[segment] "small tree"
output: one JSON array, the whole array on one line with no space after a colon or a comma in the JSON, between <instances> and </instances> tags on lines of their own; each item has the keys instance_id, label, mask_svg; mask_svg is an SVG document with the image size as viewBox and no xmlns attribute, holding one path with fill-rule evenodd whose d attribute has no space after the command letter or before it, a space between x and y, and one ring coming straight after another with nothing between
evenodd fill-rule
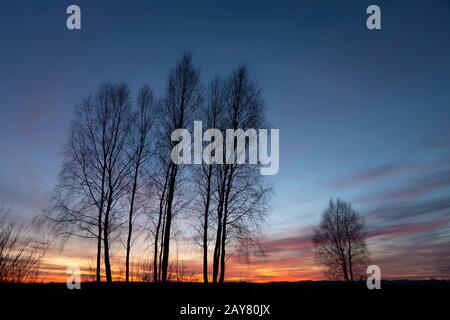
<instances>
[{"instance_id":1,"label":"small tree","mask_svg":"<svg viewBox=\"0 0 450 320\"><path fill-rule=\"evenodd\" d=\"M10 282L8 283L34 282L37 278L40 264L45 253L46 245L43 241L38 241L33 235L31 228L22 224L16 224L8 220L8 211L1 206L0 209L0 283Z\"/></svg>"},{"instance_id":2,"label":"small tree","mask_svg":"<svg viewBox=\"0 0 450 320\"><path fill-rule=\"evenodd\" d=\"M313 237L314 252L317 261L327 267L326 275L331 279L342 279L348 283L353 283L354 280L364 275L364 266L367 264L368 256L365 239L365 227L363 219L359 213L352 208L350 204L339 199L335 203L331 198L328 208L323 212L320 224L315 229Z\"/></svg>"}]
</instances>

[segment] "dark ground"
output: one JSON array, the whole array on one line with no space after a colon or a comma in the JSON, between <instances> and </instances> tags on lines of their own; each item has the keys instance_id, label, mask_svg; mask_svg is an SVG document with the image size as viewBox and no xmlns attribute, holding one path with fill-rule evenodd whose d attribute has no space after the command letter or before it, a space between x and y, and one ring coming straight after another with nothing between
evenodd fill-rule
<instances>
[{"instance_id":1,"label":"dark ground","mask_svg":"<svg viewBox=\"0 0 450 320\"><path fill-rule=\"evenodd\" d=\"M450 281L383 281L381 290L368 290L363 282L351 288L341 283L327 282L274 283L266 284L236 283L227 283L221 286L207 286L195 283L171 283L164 285L134 283L128 286L118 283L109 286L103 285L99 287L91 283L81 283L81 290L68 290L65 284L0 285L0 309L4 312L9 308L20 313L43 314L50 316L65 317L69 314L81 318L89 317L97 311L104 316L110 314L114 315L125 314L130 317L138 316L144 319L208 319L207 315L180 315L181 306L214 306L216 310L210 319L297 319L328 316L361 319L374 316L384 318L388 313L391 317L396 313L404 319L407 315L416 317L419 311L426 314L428 319L436 318L431 314L448 315L450 303ZM268 305L269 315L225 315L226 305Z\"/></svg>"}]
</instances>

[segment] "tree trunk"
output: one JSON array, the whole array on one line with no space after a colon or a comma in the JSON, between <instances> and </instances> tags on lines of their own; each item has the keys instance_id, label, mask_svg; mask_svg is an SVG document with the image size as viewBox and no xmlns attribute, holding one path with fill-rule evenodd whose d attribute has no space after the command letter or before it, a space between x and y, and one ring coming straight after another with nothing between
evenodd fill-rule
<instances>
[{"instance_id":1,"label":"tree trunk","mask_svg":"<svg viewBox=\"0 0 450 320\"><path fill-rule=\"evenodd\" d=\"M106 279L108 283L111 283L112 281L111 269L110 260L109 249L108 230L107 226L105 226L104 231L104 255L105 269Z\"/></svg>"},{"instance_id":2,"label":"tree trunk","mask_svg":"<svg viewBox=\"0 0 450 320\"><path fill-rule=\"evenodd\" d=\"M160 266L161 258L159 258L159 264L158 261L158 255L159 257L158 250L159 241L161 226L163 225L164 227L165 220L163 221L164 210L165 198L165 194L166 194L169 171L167 171L164 182L163 190L161 194L159 206L159 214L158 221L155 233L154 255L153 268L154 268L153 279L154 282L158 282L160 279L159 273L160 271Z\"/></svg>"},{"instance_id":3,"label":"tree trunk","mask_svg":"<svg viewBox=\"0 0 450 320\"><path fill-rule=\"evenodd\" d=\"M230 175L227 182L227 188L225 194L223 219L222 232L221 247L222 245L221 252L221 262L220 260L221 266L220 277L219 282L222 283L224 282L225 268L226 248L227 232L227 221L228 211L229 197L232 186L233 168L232 166L230 170Z\"/></svg>"},{"instance_id":4,"label":"tree trunk","mask_svg":"<svg viewBox=\"0 0 450 320\"><path fill-rule=\"evenodd\" d=\"M162 282L167 282L167 276L169 255L170 243L170 236L172 216L172 206L175 189L176 178L177 172L177 166L173 164L171 172L168 189L167 207L166 214L166 219L164 235L164 244L162 262Z\"/></svg>"},{"instance_id":5,"label":"tree trunk","mask_svg":"<svg viewBox=\"0 0 450 320\"><path fill-rule=\"evenodd\" d=\"M164 245L164 238L165 222L166 218L164 213L163 220L161 235L159 253L158 272L158 282L160 282L162 278L162 261Z\"/></svg>"},{"instance_id":6,"label":"tree trunk","mask_svg":"<svg viewBox=\"0 0 450 320\"><path fill-rule=\"evenodd\" d=\"M218 222L216 234L216 238L214 251L213 262L213 283L217 283L217 280L219 272L219 263L221 248L222 218L223 206L223 202L220 198L219 202L218 211Z\"/></svg>"},{"instance_id":7,"label":"tree trunk","mask_svg":"<svg viewBox=\"0 0 450 320\"><path fill-rule=\"evenodd\" d=\"M102 225L103 221L102 220L104 203L105 201L105 179L106 169L103 164L102 170L101 189L101 194L99 211L98 216L98 229L97 250L96 273L96 282L99 283L101 282L101 251L102 229ZM106 159L106 154L103 159L103 163L105 163Z\"/></svg>"},{"instance_id":8,"label":"tree trunk","mask_svg":"<svg viewBox=\"0 0 450 320\"><path fill-rule=\"evenodd\" d=\"M350 281L350 283L353 283L354 281L353 273L352 258L351 248L349 248L349 258L348 256L349 263L348 261L349 265Z\"/></svg>"},{"instance_id":9,"label":"tree trunk","mask_svg":"<svg viewBox=\"0 0 450 320\"><path fill-rule=\"evenodd\" d=\"M158 269L159 271L158 264L158 250L159 232L161 227L162 213L162 208L160 208L160 213L158 219L158 221L155 234L154 255L153 268L154 268L153 273L153 281L156 282L158 281Z\"/></svg>"},{"instance_id":10,"label":"tree trunk","mask_svg":"<svg viewBox=\"0 0 450 320\"><path fill-rule=\"evenodd\" d=\"M101 238L102 232L102 211L103 210L99 209L98 228L97 248L97 252L96 269L96 282L99 283L101 282L101 242L102 236Z\"/></svg>"},{"instance_id":11,"label":"tree trunk","mask_svg":"<svg viewBox=\"0 0 450 320\"><path fill-rule=\"evenodd\" d=\"M348 275L347 264L345 260L346 260L345 257L342 257L343 261L342 259L342 267L343 271L344 279L346 283L349 283L349 279Z\"/></svg>"},{"instance_id":12,"label":"tree trunk","mask_svg":"<svg viewBox=\"0 0 450 320\"><path fill-rule=\"evenodd\" d=\"M109 198L108 201L106 210L105 214L104 229L104 238L103 236L104 244L104 254L105 272L107 284L112 282L111 266L110 264L109 243L109 231L108 227L109 223L109 216L111 208L111 198Z\"/></svg>"},{"instance_id":13,"label":"tree trunk","mask_svg":"<svg viewBox=\"0 0 450 320\"><path fill-rule=\"evenodd\" d=\"M132 191L131 196L129 215L128 224L128 233L126 251L126 283L129 283L129 265L131 246L132 231L133 223L132 223L134 207L134 203L137 186L137 182L139 170L139 165L141 152L140 151L139 155L135 169L135 173L133 179Z\"/></svg>"},{"instance_id":14,"label":"tree trunk","mask_svg":"<svg viewBox=\"0 0 450 320\"><path fill-rule=\"evenodd\" d=\"M203 243L203 277L204 283L208 283L208 259L207 261L208 255L208 220L210 201L211 185L211 181L212 167L210 164L208 170L207 182L207 186L206 199L204 217Z\"/></svg>"},{"instance_id":15,"label":"tree trunk","mask_svg":"<svg viewBox=\"0 0 450 320\"><path fill-rule=\"evenodd\" d=\"M219 201L217 210L218 212L218 223L217 227L214 253L213 262L213 283L217 283L217 279L219 274L219 265L221 253L222 226L223 218L224 205L225 191L226 179L225 179L227 172L227 168L225 165L225 170L222 178L221 185L219 189Z\"/></svg>"},{"instance_id":16,"label":"tree trunk","mask_svg":"<svg viewBox=\"0 0 450 320\"><path fill-rule=\"evenodd\" d=\"M226 226L227 218L225 213L224 215L224 219L222 227L222 233L221 246L220 269L220 274L219 283L223 283L224 282L225 268L225 263L226 247L225 242L226 244Z\"/></svg>"}]
</instances>

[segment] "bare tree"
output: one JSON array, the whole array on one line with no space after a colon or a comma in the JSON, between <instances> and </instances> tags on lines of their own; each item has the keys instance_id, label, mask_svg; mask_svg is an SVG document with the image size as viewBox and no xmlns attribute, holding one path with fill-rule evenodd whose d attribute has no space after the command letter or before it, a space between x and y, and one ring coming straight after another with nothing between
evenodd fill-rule
<instances>
[{"instance_id":1,"label":"bare tree","mask_svg":"<svg viewBox=\"0 0 450 320\"><path fill-rule=\"evenodd\" d=\"M77 106L74 120L72 121L70 135L63 153L63 167L58 178L58 184L53 194L54 207L48 215L48 219L52 222L57 235L61 235L66 239L73 235L84 238L95 238L97 242L96 280L100 283L100 267L102 244L103 244L105 271L107 282L112 282L110 255L110 241L111 233L118 229L121 224L118 215L123 197L127 189L131 160L127 155L125 146L130 132L130 96L128 88L125 84L120 83L115 85L107 84L101 86L95 95L91 95L84 99L81 104Z\"/></svg>"},{"instance_id":2,"label":"bare tree","mask_svg":"<svg viewBox=\"0 0 450 320\"><path fill-rule=\"evenodd\" d=\"M15 283L35 281L38 275L39 268L46 249L47 245L44 241L36 239L36 234L34 234L32 228L23 224L16 224L8 220L8 211L2 206L0 209L0 283L10 282Z\"/></svg>"},{"instance_id":3,"label":"bare tree","mask_svg":"<svg viewBox=\"0 0 450 320\"><path fill-rule=\"evenodd\" d=\"M163 244L165 220L166 212L166 201L167 189L169 177L170 169L171 167L169 161L171 161L167 157L164 152L159 154L160 164L160 174L155 177L155 183L157 190L158 201L157 216L157 221L154 226L155 228L153 233L154 237L154 242L153 249L154 247L153 258L153 281L158 283L161 279L161 261ZM159 150L164 149L159 142Z\"/></svg>"},{"instance_id":4,"label":"bare tree","mask_svg":"<svg viewBox=\"0 0 450 320\"><path fill-rule=\"evenodd\" d=\"M53 196L54 206L47 216L52 223L54 231L65 240L72 236L97 240L96 281L100 283L102 252L107 283L112 281L111 262L111 245L126 227L125 281L130 282L131 252L139 225L135 222L146 213L150 223L145 224L152 237L153 259L152 263L153 281L168 282L169 276L170 243L177 227L174 219L178 213L198 211L195 215L201 221L197 224L203 255L203 281L208 283L208 258L209 242L215 242L212 260L213 282L224 282L227 259L235 254L246 255L252 250L259 251L258 238L268 208L267 204L270 197L270 188L259 173L259 164L240 163L239 159L250 159L250 154L238 154L238 145L243 143L249 146L255 142L253 133L260 128L267 128L264 112L264 101L255 83L250 80L246 68L241 67L225 80L216 78L211 82L207 92L207 103L201 116L208 126L224 131L229 128L234 131L231 141L231 153L226 147L218 157L223 159L224 164L203 164L194 170L188 170L185 166L172 161L171 156L180 141L172 141L174 130L191 128L202 104L202 91L199 71L193 64L190 54L184 54L169 73L165 94L157 105L149 88L141 89L137 101L137 110L133 111L128 87L123 84L106 84L100 87L96 93L85 98L77 108L63 156L63 164ZM200 205L189 211L194 190ZM150 131L158 130L155 139L150 139ZM155 118L155 106L161 109ZM152 162L148 160L153 154L156 161Z\"/></svg>"},{"instance_id":5,"label":"bare tree","mask_svg":"<svg viewBox=\"0 0 450 320\"><path fill-rule=\"evenodd\" d=\"M162 256L160 260L161 266L161 281L166 282L168 278L167 274L169 263L170 244L172 221L175 210L177 191L180 195L183 190L178 190L182 171L182 166L178 165L171 161L171 151L176 144L171 139L172 132L177 129L186 128L190 127L196 110L201 103L200 72L193 66L190 54L184 54L169 74L165 95L163 101L163 111L165 117L163 121L162 134L159 155L161 160L163 180L163 190L160 205L160 217L162 224L162 233L161 252Z\"/></svg>"},{"instance_id":6,"label":"bare tree","mask_svg":"<svg viewBox=\"0 0 450 320\"><path fill-rule=\"evenodd\" d=\"M246 135L253 131L256 135L257 128L265 128L267 124L265 120L264 103L260 92L256 85L249 78L246 67L242 66L229 77L224 85L224 98L225 112L221 126L222 130L227 129L233 129L235 134L232 140L231 155L227 154L226 147L223 155L224 165L218 166L216 172L216 190L215 195L217 203L217 223L213 262L213 282L223 282L225 277L226 261L233 252L227 252L227 248L234 246L237 252L242 252L239 248L240 244L257 243L257 237L261 230L260 228L265 219L265 215L267 211L267 204L271 194L271 188L267 185L260 174L258 165L248 163L250 155L244 151L244 154L238 154L237 143L242 142L250 147L251 137ZM243 159L247 161L239 163L238 159Z\"/></svg>"},{"instance_id":7,"label":"bare tree","mask_svg":"<svg viewBox=\"0 0 450 320\"><path fill-rule=\"evenodd\" d=\"M195 186L198 196L198 208L202 209L199 211L198 222L194 225L196 242L201 246L203 253L203 279L204 283L208 283L208 254L209 228L211 224L210 216L213 212L216 204L214 197L214 186L216 182L215 168L217 165L210 163L213 155L209 154L210 159L209 163L202 162L202 165L195 169L193 177ZM207 101L202 111L202 118L204 123L206 123L208 128L217 128L222 122L222 114L224 107L223 86L223 82L220 78L216 77L209 83L207 94ZM212 143L216 138L213 136L210 139ZM197 223L201 228L196 228Z\"/></svg>"},{"instance_id":8,"label":"bare tree","mask_svg":"<svg viewBox=\"0 0 450 320\"><path fill-rule=\"evenodd\" d=\"M348 283L352 283L361 276L364 276L364 267L368 260L368 255L365 240L365 227L363 219L359 213L352 208L350 204L339 199L335 203L331 198L328 208L323 212L320 224L315 229L312 241L313 241L315 255L318 262L326 266L327 269L326 274L330 279L342 279Z\"/></svg>"},{"instance_id":9,"label":"bare tree","mask_svg":"<svg viewBox=\"0 0 450 320\"><path fill-rule=\"evenodd\" d=\"M126 246L126 267L125 274L126 282L129 282L130 255L132 243L132 238L133 224L135 217L135 206L136 193L139 186L139 181L142 167L149 159L151 155L149 136L155 120L156 104L151 91L148 87L144 87L140 90L137 102L137 110L134 115L133 119L131 135L130 134L131 144L130 152L131 154L131 188L130 203L128 219L128 232Z\"/></svg>"}]
</instances>

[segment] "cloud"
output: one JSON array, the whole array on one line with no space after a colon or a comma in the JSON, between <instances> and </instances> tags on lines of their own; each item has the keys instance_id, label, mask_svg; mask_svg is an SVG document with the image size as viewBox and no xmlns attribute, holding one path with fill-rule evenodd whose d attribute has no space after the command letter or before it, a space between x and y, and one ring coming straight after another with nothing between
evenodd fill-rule
<instances>
[{"instance_id":1,"label":"cloud","mask_svg":"<svg viewBox=\"0 0 450 320\"><path fill-rule=\"evenodd\" d=\"M351 176L338 180L335 184L336 187L343 188L353 187L376 180L378 179L396 174L400 172L405 168L405 164L386 164L359 172Z\"/></svg>"},{"instance_id":2,"label":"cloud","mask_svg":"<svg viewBox=\"0 0 450 320\"><path fill-rule=\"evenodd\" d=\"M437 218L441 216L448 216L450 208L450 198L446 198L432 199L413 204L401 204L381 207L373 210L365 215L369 219L378 219L382 223L402 222L401 220L412 218L416 218L420 216L427 215L429 219L430 217Z\"/></svg>"},{"instance_id":3,"label":"cloud","mask_svg":"<svg viewBox=\"0 0 450 320\"><path fill-rule=\"evenodd\" d=\"M298 232L299 234L296 236L282 238L269 240L263 242L263 246L266 252L270 254L281 252L295 252L295 251L299 252L304 249L308 249L312 247L311 239L312 233L312 229L307 229L305 228Z\"/></svg>"},{"instance_id":4,"label":"cloud","mask_svg":"<svg viewBox=\"0 0 450 320\"><path fill-rule=\"evenodd\" d=\"M410 177L416 176L415 181L416 186L420 184L433 189L442 186L450 185L450 181L449 156L443 156L434 160L426 162L411 162L391 163L369 168L346 177L339 179L333 183L333 186L339 188L351 188L386 178L388 178L405 173ZM416 190L410 190L412 194ZM424 193L426 191L425 186L424 188Z\"/></svg>"},{"instance_id":5,"label":"cloud","mask_svg":"<svg viewBox=\"0 0 450 320\"><path fill-rule=\"evenodd\" d=\"M419 197L450 186L450 170L445 170L443 171L438 171L426 174L412 180L406 185L399 187L372 194L368 194L358 197L358 201L382 201L394 199L395 200L415 200Z\"/></svg>"},{"instance_id":6,"label":"cloud","mask_svg":"<svg viewBox=\"0 0 450 320\"><path fill-rule=\"evenodd\" d=\"M391 236L398 237L408 235L414 235L421 232L430 231L436 230L448 227L450 225L450 221L447 219L441 219L443 220L428 221L403 225L399 225L391 227L381 227L373 228L368 232L367 237L370 238L374 238L382 236Z\"/></svg>"},{"instance_id":7,"label":"cloud","mask_svg":"<svg viewBox=\"0 0 450 320\"><path fill-rule=\"evenodd\" d=\"M376 246L372 247L372 262L380 266L384 278L397 279L427 279L432 278L449 279L450 271L450 251L448 233L445 237L445 231L440 233L435 231L439 228L431 223L427 224L425 223L421 226L413 226L419 228L418 232L403 237L402 241L378 241Z\"/></svg>"},{"instance_id":8,"label":"cloud","mask_svg":"<svg viewBox=\"0 0 450 320\"><path fill-rule=\"evenodd\" d=\"M450 198L442 198L428 200L413 204L409 203L404 205L389 206L375 210L370 215L368 237L373 263L379 265L382 269L383 277L388 278L422 279L433 278L448 278L450 269L450 246L450 221L448 217L450 213Z\"/></svg>"}]
</instances>

